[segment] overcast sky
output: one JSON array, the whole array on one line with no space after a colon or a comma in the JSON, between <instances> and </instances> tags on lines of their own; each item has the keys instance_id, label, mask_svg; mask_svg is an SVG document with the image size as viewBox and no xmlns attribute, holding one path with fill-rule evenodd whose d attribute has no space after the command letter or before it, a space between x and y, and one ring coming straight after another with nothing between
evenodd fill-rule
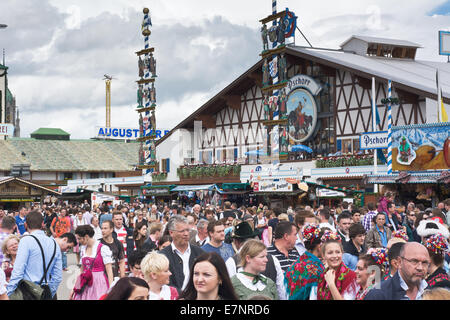
<instances>
[{"instance_id":1,"label":"overcast sky","mask_svg":"<svg viewBox=\"0 0 450 320\"><path fill-rule=\"evenodd\" d=\"M116 78L112 83L112 127L138 127L138 114L135 110L136 104L137 57L135 53L143 48L144 44L140 29L144 6L150 9L153 25L149 43L155 48L158 78L155 84L158 104L156 116L158 128L171 129L259 60L260 47L259 20L271 14L271 0L151 0L0 0L0 24L7 24L8 28L0 30L0 48L6 48L6 64L9 68L9 87L16 98L21 120L21 136L26 137L39 127L57 127L69 132L72 138L89 138L95 135L95 127L105 125L105 85L102 75L109 74ZM418 51L417 60L446 61L446 57L438 56L438 30L450 30L450 1L436 0L352 0L327 0L315 1L279 0L278 11L287 7L298 16L298 25L313 45L319 47L336 48L353 34L403 39L421 44L423 48ZM308 44L297 34L296 45Z\"/></svg>"}]
</instances>

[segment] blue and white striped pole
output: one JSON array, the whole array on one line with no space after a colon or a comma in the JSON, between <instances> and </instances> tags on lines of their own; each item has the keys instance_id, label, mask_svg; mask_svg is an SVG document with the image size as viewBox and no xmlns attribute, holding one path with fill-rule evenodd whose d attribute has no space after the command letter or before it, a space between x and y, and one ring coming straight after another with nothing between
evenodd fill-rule
<instances>
[{"instance_id":1,"label":"blue and white striped pole","mask_svg":"<svg viewBox=\"0 0 450 320\"><path fill-rule=\"evenodd\" d=\"M392 123L392 118L391 111L392 107L391 103L392 91L392 81L388 79L388 156L387 160L388 168L388 172L387 172L390 176L392 173Z\"/></svg>"}]
</instances>

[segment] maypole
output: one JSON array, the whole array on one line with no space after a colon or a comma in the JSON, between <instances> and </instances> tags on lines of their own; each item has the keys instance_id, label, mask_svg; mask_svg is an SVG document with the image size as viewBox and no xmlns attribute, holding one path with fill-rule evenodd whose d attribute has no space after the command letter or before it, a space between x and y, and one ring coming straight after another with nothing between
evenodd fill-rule
<instances>
[{"instance_id":1,"label":"maypole","mask_svg":"<svg viewBox=\"0 0 450 320\"><path fill-rule=\"evenodd\" d=\"M286 38L295 37L296 21L297 17L287 9L277 13L277 0L272 0L272 14L266 18L259 21L264 25L261 29L261 35L263 43L263 50L261 54L263 61L262 71L263 73L262 89L263 97L263 104L265 119L263 123L267 128L271 152L270 160L274 165L279 163L281 158L287 158L289 140L287 139L288 123L285 106L287 102L287 97L285 93L285 88L287 84L287 65L285 53L286 46L285 43ZM269 29L266 24L272 21L272 25Z\"/></svg>"},{"instance_id":2,"label":"maypole","mask_svg":"<svg viewBox=\"0 0 450 320\"><path fill-rule=\"evenodd\" d=\"M152 25L148 7L143 9L144 16L141 28L144 39L144 49L136 53L139 57L138 65L139 69L139 74L137 99L138 105L137 110L140 115L139 126L140 124L140 135L139 140L141 143L139 158L139 168L143 170L143 175L146 175L157 170L156 151L155 139L156 137L156 120L155 116L156 100L156 90L154 86L156 75L156 61L153 56L154 48L150 48L149 37L152 32L148 29ZM140 58L144 55L144 59Z\"/></svg>"}]
</instances>

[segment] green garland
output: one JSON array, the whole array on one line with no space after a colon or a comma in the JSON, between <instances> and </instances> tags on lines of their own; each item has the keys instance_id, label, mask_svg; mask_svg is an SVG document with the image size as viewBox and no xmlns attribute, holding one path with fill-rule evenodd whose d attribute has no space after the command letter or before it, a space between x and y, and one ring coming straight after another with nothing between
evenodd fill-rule
<instances>
[{"instance_id":1,"label":"green garland","mask_svg":"<svg viewBox=\"0 0 450 320\"><path fill-rule=\"evenodd\" d=\"M177 175L181 178L192 178L213 177L219 177L217 176L223 177L231 175L236 176L240 175L241 169L241 165L237 164L238 165L208 165L188 166L184 166L177 169Z\"/></svg>"},{"instance_id":2,"label":"green garland","mask_svg":"<svg viewBox=\"0 0 450 320\"><path fill-rule=\"evenodd\" d=\"M167 179L167 172L153 172L152 175L152 181L159 182L157 181L161 181Z\"/></svg>"},{"instance_id":3,"label":"green garland","mask_svg":"<svg viewBox=\"0 0 450 320\"><path fill-rule=\"evenodd\" d=\"M373 165L373 156L349 156L347 157L329 157L321 158L316 160L316 168L326 168L338 167L361 166L366 166ZM383 164L380 159L377 164Z\"/></svg>"}]
</instances>

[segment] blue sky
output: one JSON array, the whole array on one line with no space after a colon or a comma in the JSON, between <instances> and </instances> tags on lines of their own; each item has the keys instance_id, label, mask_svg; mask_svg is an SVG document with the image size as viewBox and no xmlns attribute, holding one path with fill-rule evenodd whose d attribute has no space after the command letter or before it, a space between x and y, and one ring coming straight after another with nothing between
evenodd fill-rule
<instances>
[{"instance_id":1,"label":"blue sky","mask_svg":"<svg viewBox=\"0 0 450 320\"><path fill-rule=\"evenodd\" d=\"M434 14L441 15L450 15L450 1L446 1L446 2L433 9L430 13L430 15L436 15Z\"/></svg>"}]
</instances>

